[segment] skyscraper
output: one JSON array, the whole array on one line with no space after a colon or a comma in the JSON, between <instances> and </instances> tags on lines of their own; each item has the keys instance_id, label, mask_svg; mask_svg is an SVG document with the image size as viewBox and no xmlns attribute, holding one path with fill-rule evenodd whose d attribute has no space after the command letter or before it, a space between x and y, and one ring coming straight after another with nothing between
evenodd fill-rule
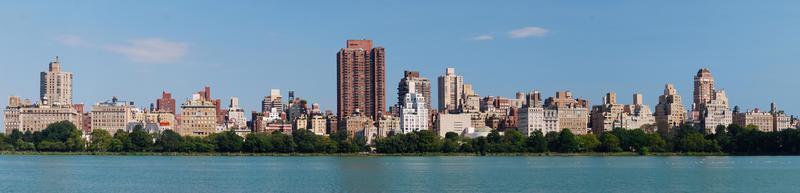
<instances>
[{"instance_id":1,"label":"skyscraper","mask_svg":"<svg viewBox=\"0 0 800 193\"><path fill-rule=\"evenodd\" d=\"M438 105L440 112L453 112L458 111L461 107L463 102L463 98L465 94L464 89L464 80L463 76L456 75L455 68L447 68L446 73L438 78Z\"/></svg>"},{"instance_id":2,"label":"skyscraper","mask_svg":"<svg viewBox=\"0 0 800 193\"><path fill-rule=\"evenodd\" d=\"M693 104L694 104L693 111L700 111L700 106L710 101L714 96L714 79L709 69L703 68L699 70L694 78L694 90L693 95L694 99Z\"/></svg>"},{"instance_id":3,"label":"skyscraper","mask_svg":"<svg viewBox=\"0 0 800 193\"><path fill-rule=\"evenodd\" d=\"M68 72L62 72L60 68L60 62L58 57L56 56L53 61L49 63L49 69L45 72L41 72L40 77L40 99L49 101L50 104L57 105L70 105L72 102L72 82L73 78L72 73Z\"/></svg>"},{"instance_id":4,"label":"skyscraper","mask_svg":"<svg viewBox=\"0 0 800 193\"><path fill-rule=\"evenodd\" d=\"M431 104L429 100L431 94L430 81L426 78L421 77L419 72L415 71L404 71L404 77L400 81L398 87L398 102L397 106L401 107L405 106L405 95L409 93L417 93L421 94L425 99L425 105L427 109L431 109Z\"/></svg>"},{"instance_id":5,"label":"skyscraper","mask_svg":"<svg viewBox=\"0 0 800 193\"><path fill-rule=\"evenodd\" d=\"M262 113L267 113L271 112L274 107L277 112L283 112L284 110L281 93L279 89L272 89L270 90L270 94L269 96L265 96L263 100L262 101Z\"/></svg>"},{"instance_id":6,"label":"skyscraper","mask_svg":"<svg viewBox=\"0 0 800 193\"><path fill-rule=\"evenodd\" d=\"M344 118L353 114L359 111L375 120L379 119L386 109L385 94L385 49L381 47L372 48L372 40L347 40L347 47L340 50L337 55L337 97L338 117Z\"/></svg>"},{"instance_id":7,"label":"skyscraper","mask_svg":"<svg viewBox=\"0 0 800 193\"><path fill-rule=\"evenodd\" d=\"M681 96L677 94L677 91L672 83L665 86L664 94L659 97L659 101L655 109L656 126L659 132L669 133L674 128L682 126L686 118L686 112L682 103Z\"/></svg>"}]
</instances>

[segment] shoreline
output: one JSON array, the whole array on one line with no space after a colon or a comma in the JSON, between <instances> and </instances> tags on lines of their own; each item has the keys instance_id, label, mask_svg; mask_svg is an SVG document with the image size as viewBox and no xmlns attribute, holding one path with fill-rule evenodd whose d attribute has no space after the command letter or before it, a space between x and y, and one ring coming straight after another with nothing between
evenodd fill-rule
<instances>
[{"instance_id":1,"label":"shoreline","mask_svg":"<svg viewBox=\"0 0 800 193\"><path fill-rule=\"evenodd\" d=\"M659 153L651 153L643 155L633 152L599 153L600 152L578 153L489 153L482 155L475 153L404 153L390 154L368 153L271 153L194 153L172 152L167 153L155 152L45 152L23 151L19 152L15 151L1 151L0 156L22 156L26 155L43 156L165 156L188 157L285 157L635 157L640 156L644 157L677 156L684 156L688 157L703 156L791 156L789 155L741 155L725 153L715 153L693 152L681 153L677 152Z\"/></svg>"}]
</instances>

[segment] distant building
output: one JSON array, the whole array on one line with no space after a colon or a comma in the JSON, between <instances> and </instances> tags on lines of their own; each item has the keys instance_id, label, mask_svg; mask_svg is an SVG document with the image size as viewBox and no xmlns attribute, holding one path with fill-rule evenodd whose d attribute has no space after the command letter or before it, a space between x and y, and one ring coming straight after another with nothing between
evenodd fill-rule
<instances>
[{"instance_id":1,"label":"distant building","mask_svg":"<svg viewBox=\"0 0 800 193\"><path fill-rule=\"evenodd\" d=\"M397 95L398 102L397 106L401 107L406 105L405 100L406 94L411 93L417 93L421 94L426 99L425 103L426 109L431 109L431 104L430 100L431 92L431 87L430 82L427 78L421 77L419 71L404 71L404 77L400 81L398 87L398 97Z\"/></svg>"},{"instance_id":2,"label":"distant building","mask_svg":"<svg viewBox=\"0 0 800 193\"><path fill-rule=\"evenodd\" d=\"M438 103L440 112L447 112L454 113L458 112L462 105L462 103L465 101L461 98L465 96L464 89L464 80L463 76L457 75L455 72L455 68L447 68L445 74L438 78L438 93L439 99Z\"/></svg>"},{"instance_id":3,"label":"distant building","mask_svg":"<svg viewBox=\"0 0 800 193\"><path fill-rule=\"evenodd\" d=\"M262 101L262 113L265 113L272 112L273 109L278 112L283 112L284 110L284 106L282 102L282 97L279 89L272 89L270 90L270 94L269 96L265 96L263 100Z\"/></svg>"},{"instance_id":4,"label":"distant building","mask_svg":"<svg viewBox=\"0 0 800 193\"><path fill-rule=\"evenodd\" d=\"M616 98L616 93L610 91L603 99L603 105L598 105L593 107L591 117L592 128L594 133L601 133L612 130L615 128L638 129L642 129L649 132L655 124L655 118L652 114L648 106L642 103L642 95L637 93L633 95L633 104L629 105L618 104Z\"/></svg>"},{"instance_id":5,"label":"distant building","mask_svg":"<svg viewBox=\"0 0 800 193\"><path fill-rule=\"evenodd\" d=\"M347 133L348 137L367 137L371 132L371 130L375 130L376 135L377 133L377 129L373 120L369 117L365 115L361 115L357 111L356 114L351 115L344 119L342 124L344 129Z\"/></svg>"},{"instance_id":6,"label":"distant building","mask_svg":"<svg viewBox=\"0 0 800 193\"><path fill-rule=\"evenodd\" d=\"M321 114L311 114L308 120L308 130L312 132L317 135L327 135L327 130L326 132L327 127L326 123L327 121L325 117Z\"/></svg>"},{"instance_id":7,"label":"distant building","mask_svg":"<svg viewBox=\"0 0 800 193\"><path fill-rule=\"evenodd\" d=\"M40 95L39 102L34 104L27 99L23 101L19 97L13 96L9 97L9 102L4 112L4 127L6 133L10 133L14 130L19 130L23 132L31 131L32 132L44 130L50 124L62 121L68 121L76 125L79 129L83 128L84 118L83 112L78 110L81 106L72 106L72 83L73 77L72 73L61 71L59 58L57 56L49 65L48 71L40 72Z\"/></svg>"},{"instance_id":8,"label":"distant building","mask_svg":"<svg viewBox=\"0 0 800 193\"><path fill-rule=\"evenodd\" d=\"M406 105L402 107L402 109L400 117L400 121L403 133L409 133L415 131L428 130L429 119L428 114L428 110L425 105L425 99L422 94L414 93L408 93L404 100Z\"/></svg>"},{"instance_id":9,"label":"distant building","mask_svg":"<svg viewBox=\"0 0 800 193\"><path fill-rule=\"evenodd\" d=\"M378 129L378 136L381 137L386 137L390 135L391 134L398 134L402 133L401 128L401 123L400 118L395 116L389 115L385 115L379 120Z\"/></svg>"},{"instance_id":10,"label":"distant building","mask_svg":"<svg viewBox=\"0 0 800 193\"><path fill-rule=\"evenodd\" d=\"M518 111L518 129L524 134L529 135L538 130L545 134L549 132L559 132L563 129L567 129L576 134L586 134L589 123L589 118L588 101L584 99L574 99L571 92L557 92L555 97L548 98L542 106L541 97L539 91L532 91L526 98L526 105Z\"/></svg>"},{"instance_id":11,"label":"distant building","mask_svg":"<svg viewBox=\"0 0 800 193\"><path fill-rule=\"evenodd\" d=\"M157 106L156 110L158 111L165 112L169 112L173 114L174 116L177 113L176 100L172 98L172 94L168 92L164 91L163 93L162 91L162 97L156 101Z\"/></svg>"},{"instance_id":12,"label":"distant building","mask_svg":"<svg viewBox=\"0 0 800 193\"><path fill-rule=\"evenodd\" d=\"M363 114L369 116L374 120L378 120L386 110L385 80L386 78L385 70L386 66L386 53L384 47L372 47L372 40L347 40L347 47L340 50L337 55L337 97L338 117L344 117L352 115L359 111Z\"/></svg>"},{"instance_id":13,"label":"distant building","mask_svg":"<svg viewBox=\"0 0 800 193\"><path fill-rule=\"evenodd\" d=\"M41 72L40 76L41 80L40 89L40 99L48 99L49 103L54 106L67 105L72 105L72 85L73 75L69 72L65 72L61 71L59 58L56 56L54 60L50 62L48 71L44 72Z\"/></svg>"},{"instance_id":14,"label":"distant building","mask_svg":"<svg viewBox=\"0 0 800 193\"><path fill-rule=\"evenodd\" d=\"M136 121L135 120L133 109L135 108L133 102L119 101L115 96L109 101L98 103L92 106L91 115L91 123L94 130L100 129L108 131L112 135L118 130L126 130L128 123Z\"/></svg>"},{"instance_id":15,"label":"distant building","mask_svg":"<svg viewBox=\"0 0 800 193\"><path fill-rule=\"evenodd\" d=\"M228 111L226 118L226 123L225 121L226 128L231 129L239 130L240 129L246 129L247 127L247 119L245 115L245 110L240 107L239 106L239 100L237 97L233 97L230 99L230 103Z\"/></svg>"},{"instance_id":16,"label":"distant building","mask_svg":"<svg viewBox=\"0 0 800 193\"><path fill-rule=\"evenodd\" d=\"M9 103L4 112L4 123L5 133L10 133L14 130L18 130L22 132L33 132L43 130L50 124L62 121L68 121L74 124L79 128L82 128L82 114L71 106L65 105L50 105L46 99L40 104L31 104L27 100L23 102L16 96L9 97Z\"/></svg>"},{"instance_id":17,"label":"distant building","mask_svg":"<svg viewBox=\"0 0 800 193\"><path fill-rule=\"evenodd\" d=\"M664 94L659 97L659 102L655 109L656 126L658 131L664 133L671 133L673 129L674 129L683 125L686 119L686 112L682 103L681 96L677 94L677 91L672 83L665 86Z\"/></svg>"},{"instance_id":18,"label":"distant building","mask_svg":"<svg viewBox=\"0 0 800 193\"><path fill-rule=\"evenodd\" d=\"M217 122L217 114L215 103L202 96L199 94L194 94L191 100L186 100L181 106L181 116L179 128L179 133L185 136L189 135L196 136L206 136L216 132Z\"/></svg>"},{"instance_id":19,"label":"distant building","mask_svg":"<svg viewBox=\"0 0 800 193\"><path fill-rule=\"evenodd\" d=\"M775 119L771 113L767 112L759 111L761 110L757 108L751 111L739 113L736 113L734 117L734 124L744 127L751 126L755 126L759 130L765 132L769 132L774 131L773 119Z\"/></svg>"},{"instance_id":20,"label":"distant building","mask_svg":"<svg viewBox=\"0 0 800 193\"><path fill-rule=\"evenodd\" d=\"M711 99L701 104L698 109L700 113L699 116L699 124L696 126L707 134L712 134L716 133L716 126L727 126L733 123L733 112L730 108L728 103L728 99L726 95L724 90L714 90L713 94Z\"/></svg>"},{"instance_id":21,"label":"distant building","mask_svg":"<svg viewBox=\"0 0 800 193\"><path fill-rule=\"evenodd\" d=\"M436 128L436 132L439 136L444 137L449 132L453 132L460 135L465 130L472 127L471 120L472 116L469 114L443 114L438 115L437 123Z\"/></svg>"}]
</instances>

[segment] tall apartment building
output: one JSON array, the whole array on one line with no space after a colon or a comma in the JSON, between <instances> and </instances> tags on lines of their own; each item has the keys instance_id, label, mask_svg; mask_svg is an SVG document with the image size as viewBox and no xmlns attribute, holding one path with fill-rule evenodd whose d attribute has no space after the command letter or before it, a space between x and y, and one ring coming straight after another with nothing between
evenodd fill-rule
<instances>
[{"instance_id":1,"label":"tall apartment building","mask_svg":"<svg viewBox=\"0 0 800 193\"><path fill-rule=\"evenodd\" d=\"M199 94L194 94L190 100L186 100L181 106L181 116L179 128L179 134L186 136L190 135L195 136L206 136L216 132L217 122L217 108L213 102L204 97Z\"/></svg>"},{"instance_id":2,"label":"tall apartment building","mask_svg":"<svg viewBox=\"0 0 800 193\"><path fill-rule=\"evenodd\" d=\"M415 131L428 130L429 123L428 110L425 104L425 99L422 94L416 93L408 93L404 100L406 105L402 107L400 118L401 128L403 133L409 133Z\"/></svg>"},{"instance_id":3,"label":"tall apartment building","mask_svg":"<svg viewBox=\"0 0 800 193\"><path fill-rule=\"evenodd\" d=\"M115 96L109 101L98 103L92 106L91 115L91 126L94 131L100 129L108 131L112 135L118 130L126 130L128 123L136 121L135 120L133 109L135 108L133 102L119 101Z\"/></svg>"},{"instance_id":4,"label":"tall apartment building","mask_svg":"<svg viewBox=\"0 0 800 193\"><path fill-rule=\"evenodd\" d=\"M642 129L648 132L652 132L655 131L656 123L655 118L653 114L648 105L643 104L643 98L642 94L637 93L633 95L633 103L626 106L625 111L628 117L623 123L623 127L628 128L637 128Z\"/></svg>"},{"instance_id":5,"label":"tall apartment building","mask_svg":"<svg viewBox=\"0 0 800 193\"><path fill-rule=\"evenodd\" d=\"M463 76L457 75L454 68L447 68L445 74L439 77L438 78L438 104L440 112L452 112L450 113L458 112L461 107L464 100L462 99L465 95L464 89L464 80Z\"/></svg>"},{"instance_id":6,"label":"tall apartment building","mask_svg":"<svg viewBox=\"0 0 800 193\"><path fill-rule=\"evenodd\" d=\"M211 93L211 89L209 86L205 86L203 90L197 92L201 99L206 100L212 102L213 106L215 107L216 117L216 123L220 125L224 124L225 120L225 113L227 113L227 111L222 111L221 106L221 100L219 99L213 99Z\"/></svg>"},{"instance_id":7,"label":"tall apartment building","mask_svg":"<svg viewBox=\"0 0 800 193\"><path fill-rule=\"evenodd\" d=\"M391 115L385 115L379 120L378 127L378 136L381 137L386 137L391 134L398 134L402 133L401 128L401 122L399 117L389 114Z\"/></svg>"},{"instance_id":8,"label":"tall apartment building","mask_svg":"<svg viewBox=\"0 0 800 193\"><path fill-rule=\"evenodd\" d=\"M677 94L677 91L672 83L665 86L664 94L659 97L659 102L655 109L656 126L658 131L664 133L669 133L675 128L679 127L683 125L686 119L686 112L682 103L681 96Z\"/></svg>"},{"instance_id":9,"label":"tall apartment building","mask_svg":"<svg viewBox=\"0 0 800 193\"><path fill-rule=\"evenodd\" d=\"M372 40L347 40L347 47L340 50L337 55L337 97L338 117L343 118L352 115L359 111L377 121L386 110L385 78L386 55L384 47L372 47Z\"/></svg>"},{"instance_id":10,"label":"tall apartment building","mask_svg":"<svg viewBox=\"0 0 800 193\"><path fill-rule=\"evenodd\" d=\"M701 111L701 105L706 103L710 101L714 98L714 79L709 69L705 68L701 68L694 77L693 106L693 111Z\"/></svg>"},{"instance_id":11,"label":"tall apartment building","mask_svg":"<svg viewBox=\"0 0 800 193\"><path fill-rule=\"evenodd\" d=\"M327 126L326 125L327 120L326 119L322 114L311 114L308 120L308 130L312 132L317 135L323 135L327 134L326 131Z\"/></svg>"},{"instance_id":12,"label":"tall apartment building","mask_svg":"<svg viewBox=\"0 0 800 193\"><path fill-rule=\"evenodd\" d=\"M40 101L34 104L27 99L23 101L19 97L13 96L9 97L9 102L4 112L4 127L7 134L14 130L19 130L23 132L30 131L32 132L44 130L49 124L62 121L69 121L75 125L80 129L83 128L83 114L76 109L76 106L72 106L72 86L73 74L61 71L60 61L57 56L49 65L48 71L40 73Z\"/></svg>"},{"instance_id":13,"label":"tall apartment building","mask_svg":"<svg viewBox=\"0 0 800 193\"><path fill-rule=\"evenodd\" d=\"M427 78L421 77L419 71L404 71L404 77L400 81L398 87L398 97L397 95L398 102L397 106L400 107L405 106L405 98L406 94L411 93L420 93L426 100L425 105L427 109L431 109L431 101L429 100L431 95L431 87L430 82Z\"/></svg>"},{"instance_id":14,"label":"tall apartment building","mask_svg":"<svg viewBox=\"0 0 800 193\"><path fill-rule=\"evenodd\" d=\"M61 71L59 58L56 56L54 60L50 62L48 71L40 73L40 99L48 99L51 105L71 105L72 101L72 83L73 77L72 73L68 72L63 72Z\"/></svg>"},{"instance_id":15,"label":"tall apartment building","mask_svg":"<svg viewBox=\"0 0 800 193\"><path fill-rule=\"evenodd\" d=\"M773 116L773 131L780 131L786 129L793 128L791 121L792 121L792 117L788 115L786 115L784 111L778 109L777 105L774 102L770 104L770 112Z\"/></svg>"},{"instance_id":16,"label":"tall apartment building","mask_svg":"<svg viewBox=\"0 0 800 193\"><path fill-rule=\"evenodd\" d=\"M226 119L225 123L226 127L226 128L233 129L246 129L247 127L247 119L245 115L245 110L240 107L239 104L239 99L236 97L231 97Z\"/></svg>"},{"instance_id":17,"label":"tall apartment building","mask_svg":"<svg viewBox=\"0 0 800 193\"><path fill-rule=\"evenodd\" d=\"M172 113L174 116L176 113L177 108L176 104L176 100L172 98L172 94L168 92L164 91L163 90L161 98L157 99L156 104L156 109L157 111L166 112Z\"/></svg>"},{"instance_id":18,"label":"tall apartment building","mask_svg":"<svg viewBox=\"0 0 800 193\"><path fill-rule=\"evenodd\" d=\"M272 112L273 107L277 112L283 112L284 110L284 106L282 102L282 98L281 93L279 89L272 89L270 90L270 94L269 96L265 96L263 100L262 101L262 113L265 113Z\"/></svg>"},{"instance_id":19,"label":"tall apartment building","mask_svg":"<svg viewBox=\"0 0 800 193\"><path fill-rule=\"evenodd\" d=\"M724 90L713 90L713 94L711 99L702 104L699 109L700 113L699 118L700 116L699 124L695 126L697 126L703 131L708 134L716 133L716 127L721 125L722 126L727 126L733 123L733 111L730 109L727 96Z\"/></svg>"}]
</instances>

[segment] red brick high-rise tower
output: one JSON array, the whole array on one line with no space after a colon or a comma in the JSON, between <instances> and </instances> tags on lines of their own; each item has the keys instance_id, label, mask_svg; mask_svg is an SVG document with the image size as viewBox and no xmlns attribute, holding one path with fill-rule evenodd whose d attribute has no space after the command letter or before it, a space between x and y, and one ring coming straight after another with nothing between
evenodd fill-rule
<instances>
[{"instance_id":1,"label":"red brick high-rise tower","mask_svg":"<svg viewBox=\"0 0 800 193\"><path fill-rule=\"evenodd\" d=\"M162 91L162 97L156 101L156 105L158 111L162 111L169 112L173 114L176 114L176 103L175 99L172 98L172 94L168 92L164 91L163 93Z\"/></svg>"},{"instance_id":2,"label":"red brick high-rise tower","mask_svg":"<svg viewBox=\"0 0 800 193\"><path fill-rule=\"evenodd\" d=\"M385 49L381 47L372 48L372 40L347 40L347 47L340 50L337 55L337 98L338 116L342 118L350 116L358 111L364 115L370 116L374 120L378 120L385 111L386 106L385 95Z\"/></svg>"}]
</instances>

